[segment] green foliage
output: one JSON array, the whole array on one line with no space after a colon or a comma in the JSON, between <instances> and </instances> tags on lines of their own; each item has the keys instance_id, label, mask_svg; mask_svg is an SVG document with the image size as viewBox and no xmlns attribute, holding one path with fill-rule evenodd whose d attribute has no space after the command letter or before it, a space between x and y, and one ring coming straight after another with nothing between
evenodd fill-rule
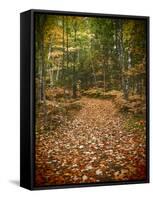
<instances>
[{"instance_id":1,"label":"green foliage","mask_svg":"<svg viewBox=\"0 0 153 200\"><path fill-rule=\"evenodd\" d=\"M76 98L82 94L89 97L104 99L112 99L120 110L136 114L137 113L145 113L145 102L144 98L145 94L146 62L146 22L142 20L125 19L78 17L74 16L42 15L36 15L35 43L36 49L36 96L37 102L54 101L63 102L67 99Z\"/></svg>"}]
</instances>

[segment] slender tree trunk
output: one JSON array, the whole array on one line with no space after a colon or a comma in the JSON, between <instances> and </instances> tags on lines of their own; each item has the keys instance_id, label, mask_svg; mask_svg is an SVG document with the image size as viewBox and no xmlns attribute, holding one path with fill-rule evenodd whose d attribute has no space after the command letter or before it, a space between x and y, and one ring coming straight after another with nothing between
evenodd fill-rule
<instances>
[{"instance_id":1,"label":"slender tree trunk","mask_svg":"<svg viewBox=\"0 0 153 200\"><path fill-rule=\"evenodd\" d=\"M104 96L106 92L106 75L105 68L104 66L103 72L103 76L104 88Z\"/></svg>"},{"instance_id":2,"label":"slender tree trunk","mask_svg":"<svg viewBox=\"0 0 153 200\"><path fill-rule=\"evenodd\" d=\"M67 63L66 61L67 68L68 70L68 64L69 58L67 57L69 57L68 53L69 43L68 28L68 16L66 19L66 54L67 58L66 59Z\"/></svg>"},{"instance_id":3,"label":"slender tree trunk","mask_svg":"<svg viewBox=\"0 0 153 200\"><path fill-rule=\"evenodd\" d=\"M40 50L41 54L40 52L41 58L41 100L44 101L46 100L45 93L45 79L46 73L45 69L46 71L45 66L45 54L44 50L45 52L44 45L44 33L45 25L46 17L45 15L42 19L41 17L40 23L40 27L41 25L42 30L40 34Z\"/></svg>"},{"instance_id":4,"label":"slender tree trunk","mask_svg":"<svg viewBox=\"0 0 153 200\"><path fill-rule=\"evenodd\" d=\"M118 38L119 39L117 39L119 43L118 48L118 53L119 53L118 55L121 72L122 88L124 96L124 97L127 101L128 97L128 77L126 77L125 72L126 71L125 64L124 54L125 54L124 50L123 37L123 25L121 20L117 21L119 22L115 22L117 23L118 36L117 34Z\"/></svg>"},{"instance_id":5,"label":"slender tree trunk","mask_svg":"<svg viewBox=\"0 0 153 200\"><path fill-rule=\"evenodd\" d=\"M54 86L53 85L53 80L52 71L51 67L49 71L50 75L49 73L50 77L50 87Z\"/></svg>"},{"instance_id":6,"label":"slender tree trunk","mask_svg":"<svg viewBox=\"0 0 153 200\"><path fill-rule=\"evenodd\" d=\"M64 98L65 96L65 19L63 15L63 40L62 38L63 42L63 54L62 67L62 77L64 92Z\"/></svg>"},{"instance_id":7,"label":"slender tree trunk","mask_svg":"<svg viewBox=\"0 0 153 200\"><path fill-rule=\"evenodd\" d=\"M44 123L44 126L46 129L47 125L47 120L46 103L46 97L45 93L46 85L45 86L46 82L46 76L45 59L45 55L44 40L45 28L46 16L43 16L40 20L40 25L41 29L40 34L40 53L41 65L40 72L41 70L40 81L41 79L40 84L40 92L41 100L43 103L43 107L44 121L43 119Z\"/></svg>"},{"instance_id":8,"label":"slender tree trunk","mask_svg":"<svg viewBox=\"0 0 153 200\"><path fill-rule=\"evenodd\" d=\"M36 42L37 40L36 46L37 50L36 50L38 53L36 61L36 65L38 66L38 87L36 88L37 92L38 96L37 94L38 102L41 102L41 85L42 75L42 71L41 56L41 40L40 42L41 37L40 33L41 27L41 21L39 16L37 19L37 27L36 34L37 32L36 37Z\"/></svg>"},{"instance_id":9,"label":"slender tree trunk","mask_svg":"<svg viewBox=\"0 0 153 200\"><path fill-rule=\"evenodd\" d=\"M92 50L92 45L91 43L90 53L89 53L91 64L91 66L93 74L95 85L97 85L97 80L94 67L92 57L92 52L91 54Z\"/></svg>"},{"instance_id":10,"label":"slender tree trunk","mask_svg":"<svg viewBox=\"0 0 153 200\"><path fill-rule=\"evenodd\" d=\"M42 35L41 39L42 37L41 42L41 100L44 101L45 101L45 70L44 55L44 38L42 33Z\"/></svg>"},{"instance_id":11,"label":"slender tree trunk","mask_svg":"<svg viewBox=\"0 0 153 200\"><path fill-rule=\"evenodd\" d=\"M42 68L41 57L41 53L39 49L39 102L42 101L42 89L41 85L42 77Z\"/></svg>"},{"instance_id":12,"label":"slender tree trunk","mask_svg":"<svg viewBox=\"0 0 153 200\"><path fill-rule=\"evenodd\" d=\"M75 67L76 63L76 52L74 52L74 57L73 72L73 85L72 83L73 87L73 98L76 98L77 97L77 93L76 78L76 65ZM74 23L74 29L75 33L74 42L76 47L76 41L77 37L76 39L77 28L76 30L77 26L76 28L76 23Z\"/></svg>"},{"instance_id":13,"label":"slender tree trunk","mask_svg":"<svg viewBox=\"0 0 153 200\"><path fill-rule=\"evenodd\" d=\"M63 39L62 37L63 43L63 55L62 66L64 70L64 68L65 54L65 20L63 15Z\"/></svg>"},{"instance_id":14,"label":"slender tree trunk","mask_svg":"<svg viewBox=\"0 0 153 200\"><path fill-rule=\"evenodd\" d=\"M123 70L122 67L123 67L121 63L121 29L119 20L117 20L119 19L115 20L115 38L116 54L116 63L115 63L118 67L120 74L119 72L119 76L118 76L120 81L119 82L118 88L119 90L123 90L123 72L122 74Z\"/></svg>"},{"instance_id":15,"label":"slender tree trunk","mask_svg":"<svg viewBox=\"0 0 153 200\"><path fill-rule=\"evenodd\" d=\"M59 66L57 66L56 77L56 81L60 80L59 79L59 69L60 71Z\"/></svg>"}]
</instances>

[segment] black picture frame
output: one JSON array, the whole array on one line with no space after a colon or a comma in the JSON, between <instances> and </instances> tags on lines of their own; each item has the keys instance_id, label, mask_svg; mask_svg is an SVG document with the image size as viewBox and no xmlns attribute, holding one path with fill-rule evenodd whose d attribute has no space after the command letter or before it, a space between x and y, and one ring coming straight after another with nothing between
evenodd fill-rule
<instances>
[{"instance_id":1,"label":"black picture frame","mask_svg":"<svg viewBox=\"0 0 153 200\"><path fill-rule=\"evenodd\" d=\"M108 185L135 184L142 183L149 183L149 16L140 16L120 15L110 14L88 13L61 11L39 10L32 9L32 10L27 11L20 14L20 186L26 188L30 190L49 189L80 187L86 187ZM35 21L34 17L36 13L43 14L61 15L82 16L90 17L94 16L99 17L115 18L120 19L120 18L135 19L141 19L146 20L147 28L147 39L146 37L147 45L146 51L147 56L146 77L146 100L147 104L146 109L146 132L147 136L146 141L147 152L146 153L147 160L146 167L147 165L146 174L146 180L126 181L90 183L75 184L43 186L41 187L35 187L34 181L35 171L35 133L35 85L35 80L34 82L35 74L35 48L34 41L35 43L34 26Z\"/></svg>"}]
</instances>

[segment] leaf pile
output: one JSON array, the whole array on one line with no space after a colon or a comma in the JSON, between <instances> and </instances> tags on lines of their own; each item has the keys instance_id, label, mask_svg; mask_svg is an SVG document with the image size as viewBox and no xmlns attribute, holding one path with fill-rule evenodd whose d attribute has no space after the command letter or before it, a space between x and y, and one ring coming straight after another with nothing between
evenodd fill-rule
<instances>
[{"instance_id":1,"label":"leaf pile","mask_svg":"<svg viewBox=\"0 0 153 200\"><path fill-rule=\"evenodd\" d=\"M80 101L84 105L81 110L77 111L72 119L66 118L65 119L64 123L60 123L58 127L54 131L49 134L36 134L36 161L35 166L36 172L35 177L35 182L36 186L53 185L68 184L87 183L126 180L141 180L145 178L146 172L146 156L145 158L146 143L145 130L140 132L134 130L129 132L124 127L126 119L119 112L111 100L103 100L83 97Z\"/></svg>"}]
</instances>

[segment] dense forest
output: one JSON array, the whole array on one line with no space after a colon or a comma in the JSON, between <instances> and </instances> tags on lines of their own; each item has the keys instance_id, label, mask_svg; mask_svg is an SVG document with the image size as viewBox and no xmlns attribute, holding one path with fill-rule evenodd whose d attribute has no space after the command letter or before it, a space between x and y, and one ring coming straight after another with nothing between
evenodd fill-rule
<instances>
[{"instance_id":1,"label":"dense forest","mask_svg":"<svg viewBox=\"0 0 153 200\"><path fill-rule=\"evenodd\" d=\"M108 18L96 17L92 17L37 14L35 18L35 69L36 101L36 185L43 185L91 182L99 182L125 180L137 180L145 178L145 132L146 92L146 21L142 19Z\"/></svg>"}]
</instances>

